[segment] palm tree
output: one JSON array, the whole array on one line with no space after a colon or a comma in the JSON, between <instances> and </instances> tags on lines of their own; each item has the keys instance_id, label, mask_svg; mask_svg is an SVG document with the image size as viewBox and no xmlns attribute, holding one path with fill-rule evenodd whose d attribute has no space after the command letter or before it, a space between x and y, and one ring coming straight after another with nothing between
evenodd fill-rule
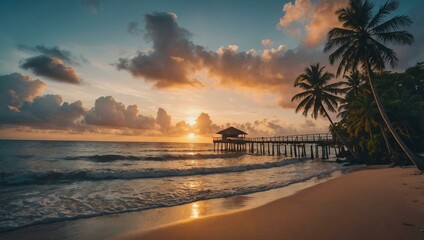
<instances>
[{"instance_id":1,"label":"palm tree","mask_svg":"<svg viewBox=\"0 0 424 240\"><path fill-rule=\"evenodd\" d=\"M366 93L363 93L358 95L352 100L350 108L349 117L346 119L349 121L347 131L354 136L357 137L364 131L370 135L370 138L373 138L373 128L378 126L378 112L375 102L372 100L372 96Z\"/></svg>"},{"instance_id":2,"label":"palm tree","mask_svg":"<svg viewBox=\"0 0 424 240\"><path fill-rule=\"evenodd\" d=\"M364 69L367 75L369 84L379 111L387 127L399 145L408 157L416 166L419 170L424 170L424 161L420 159L409 149L390 122L373 81L373 71L383 71L387 62L394 67L398 60L396 53L385 45L389 43L396 44L405 44L410 45L413 41L413 36L406 31L399 30L400 27L412 25L412 22L408 16L401 15L397 15L383 22L383 19L397 9L399 5L397 1L389 1L382 5L374 16L372 12L374 5L366 0L350 0L347 7L341 8L336 11L339 21L343 23L343 27L330 30L328 34L328 40L324 49L325 52L329 51L334 48L338 48L328 56L331 64L341 58L337 72L337 77L341 72L345 73L354 69L359 65Z\"/></svg>"},{"instance_id":3,"label":"palm tree","mask_svg":"<svg viewBox=\"0 0 424 240\"><path fill-rule=\"evenodd\" d=\"M336 112L337 105L343 99L336 95L343 94L345 91L339 87L344 83L339 82L328 84L330 80L334 77L334 74L324 71L325 67L321 67L319 63L312 65L306 68L304 73L299 75L295 80L294 87L298 87L306 91L296 94L291 100L292 102L301 99L301 100L295 111L298 112L303 109L303 115L306 116L311 109L311 116L316 119L319 115L327 117L340 140L349 150L354 158L356 155L348 144L346 144L340 136L334 123L328 113L327 110L331 112Z\"/></svg>"},{"instance_id":4,"label":"palm tree","mask_svg":"<svg viewBox=\"0 0 424 240\"><path fill-rule=\"evenodd\" d=\"M345 76L347 82L344 82L344 85L348 86L344 88L348 95L353 95L355 96L361 94L359 93L363 93L365 88L364 89L363 83L364 85L363 79L360 73L357 69L354 69L349 75Z\"/></svg>"},{"instance_id":5,"label":"palm tree","mask_svg":"<svg viewBox=\"0 0 424 240\"><path fill-rule=\"evenodd\" d=\"M355 68L349 75L345 76L345 77L347 81L343 82L346 87L342 89L346 92L345 98L342 101L340 106L338 110L339 112L338 117L342 117L343 118L349 114L350 106L356 96L360 95L358 94L369 93L368 88L364 83L363 79L360 73Z\"/></svg>"}]
</instances>

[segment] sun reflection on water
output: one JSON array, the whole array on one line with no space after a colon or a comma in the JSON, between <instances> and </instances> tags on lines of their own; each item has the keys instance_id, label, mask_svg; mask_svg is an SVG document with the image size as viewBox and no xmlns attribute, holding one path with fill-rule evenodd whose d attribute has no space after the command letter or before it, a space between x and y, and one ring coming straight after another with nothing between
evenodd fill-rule
<instances>
[{"instance_id":1,"label":"sun reflection on water","mask_svg":"<svg viewBox=\"0 0 424 240\"><path fill-rule=\"evenodd\" d=\"M191 216L189 217L194 218L199 218L200 214L200 207L199 203L192 203L191 208Z\"/></svg>"}]
</instances>

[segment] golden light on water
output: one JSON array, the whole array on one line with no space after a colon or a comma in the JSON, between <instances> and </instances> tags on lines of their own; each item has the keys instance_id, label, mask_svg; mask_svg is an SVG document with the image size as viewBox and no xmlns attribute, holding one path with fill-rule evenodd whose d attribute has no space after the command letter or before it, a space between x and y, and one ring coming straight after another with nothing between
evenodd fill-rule
<instances>
[{"instance_id":1,"label":"golden light on water","mask_svg":"<svg viewBox=\"0 0 424 240\"><path fill-rule=\"evenodd\" d=\"M200 208L199 203L192 203L191 208L191 216L189 217L194 218L199 218L200 214Z\"/></svg>"},{"instance_id":2,"label":"golden light on water","mask_svg":"<svg viewBox=\"0 0 424 240\"><path fill-rule=\"evenodd\" d=\"M188 139L190 140L194 140L196 137L197 136L193 133L189 133L187 136Z\"/></svg>"}]
</instances>

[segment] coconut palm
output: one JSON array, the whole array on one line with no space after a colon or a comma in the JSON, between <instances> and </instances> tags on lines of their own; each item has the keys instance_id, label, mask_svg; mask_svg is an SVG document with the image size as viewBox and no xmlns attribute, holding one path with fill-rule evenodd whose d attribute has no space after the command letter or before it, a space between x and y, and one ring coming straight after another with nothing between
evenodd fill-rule
<instances>
[{"instance_id":1,"label":"coconut palm","mask_svg":"<svg viewBox=\"0 0 424 240\"><path fill-rule=\"evenodd\" d=\"M364 131L370 135L370 138L373 138L373 128L378 127L378 118L379 120L378 111L375 103L372 99L372 96L366 93L363 93L358 95L352 100L351 104L348 119L347 117L348 122L348 126L347 131L354 136L357 137Z\"/></svg>"},{"instance_id":2,"label":"coconut palm","mask_svg":"<svg viewBox=\"0 0 424 240\"><path fill-rule=\"evenodd\" d=\"M342 83L344 83L345 87L343 89L346 93L345 97L342 101L340 106L338 110L339 112L338 117L340 117L344 118L349 113L350 107L349 105L353 102L354 98L360 94L366 93L368 92L368 88L364 83L363 79L360 73L355 68L349 75L345 76L345 77L347 81Z\"/></svg>"},{"instance_id":3,"label":"coconut palm","mask_svg":"<svg viewBox=\"0 0 424 240\"><path fill-rule=\"evenodd\" d=\"M319 115L327 117L340 140L349 150L354 157L356 155L349 146L343 142L343 140L340 136L328 112L335 112L339 102L343 99L337 96L346 92L340 88L343 84L342 82L338 82L330 84L328 83L335 75L326 71L324 66L322 68L318 62L316 65L312 65L306 68L304 73L299 75L295 80L294 87L298 87L304 91L295 95L291 100L292 101L301 100L295 111L298 112L303 110L302 114L306 117L311 110L311 116L316 119Z\"/></svg>"},{"instance_id":4,"label":"coconut palm","mask_svg":"<svg viewBox=\"0 0 424 240\"><path fill-rule=\"evenodd\" d=\"M357 68L359 64L366 73L371 89L379 111L387 127L399 145L408 157L420 170L424 170L424 161L420 159L409 149L390 122L373 81L373 77L374 71L383 71L387 62L394 67L398 60L396 53L384 44L405 44L410 45L414 39L412 35L406 31L398 30L402 27L411 25L412 22L408 16L400 15L393 16L388 20L383 19L389 15L399 7L398 1L389 1L382 5L374 16L372 10L374 5L366 0L350 0L347 7L341 8L336 11L339 21L342 22L342 27L331 29L328 34L328 39L324 51L329 51L336 48L329 56L330 63L333 64L340 59L340 61L337 71L337 76Z\"/></svg>"}]
</instances>

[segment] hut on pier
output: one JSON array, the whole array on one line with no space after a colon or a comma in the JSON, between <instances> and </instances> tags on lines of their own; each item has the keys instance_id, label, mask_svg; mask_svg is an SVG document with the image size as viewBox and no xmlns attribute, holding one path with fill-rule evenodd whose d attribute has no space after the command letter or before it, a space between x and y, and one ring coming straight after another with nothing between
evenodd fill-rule
<instances>
[{"instance_id":1,"label":"hut on pier","mask_svg":"<svg viewBox=\"0 0 424 240\"><path fill-rule=\"evenodd\" d=\"M229 127L229 128L222 130L216 133L216 134L220 134L222 136L221 139L223 141L229 140L231 139L235 139L246 138L244 137L248 134L240 130L233 127Z\"/></svg>"},{"instance_id":2,"label":"hut on pier","mask_svg":"<svg viewBox=\"0 0 424 240\"><path fill-rule=\"evenodd\" d=\"M233 127L228 128L220 131L215 134L221 134L221 137L217 137L213 139L214 147L214 151L217 150L233 152L245 152L246 150L246 146L245 137L247 133Z\"/></svg>"}]
</instances>

